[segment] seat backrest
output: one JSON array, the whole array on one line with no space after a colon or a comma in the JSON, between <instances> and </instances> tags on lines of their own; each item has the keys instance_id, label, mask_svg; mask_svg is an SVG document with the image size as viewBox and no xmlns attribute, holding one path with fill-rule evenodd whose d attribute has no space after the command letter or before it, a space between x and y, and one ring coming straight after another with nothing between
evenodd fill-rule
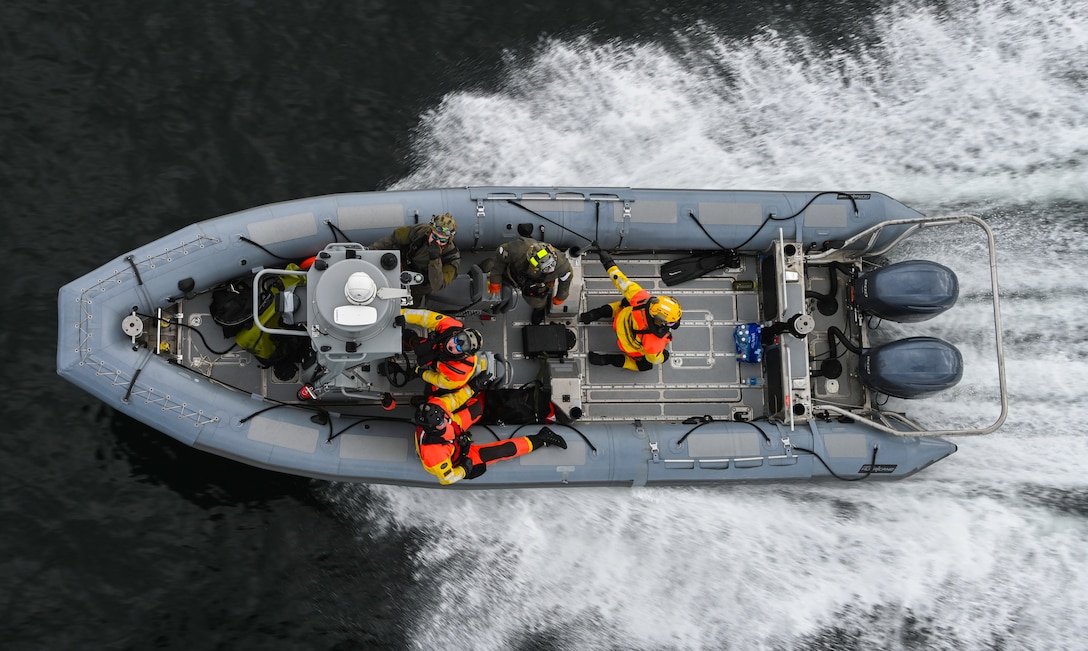
<instances>
[{"instance_id":1,"label":"seat backrest","mask_svg":"<svg viewBox=\"0 0 1088 651\"><path fill-rule=\"evenodd\" d=\"M451 283L441 290L426 295L425 304L429 309L445 313L452 312L465 308L482 300L486 287L487 277L478 265L472 265L467 274L459 274Z\"/></svg>"},{"instance_id":2,"label":"seat backrest","mask_svg":"<svg viewBox=\"0 0 1088 651\"><path fill-rule=\"evenodd\" d=\"M454 281L440 291L428 294L425 299L425 306L429 309L451 314L471 306L477 306L488 298L488 274L478 265L473 264L467 274L459 274ZM508 286L502 285L499 301L486 304L494 314L505 313L518 305L518 293Z\"/></svg>"},{"instance_id":3,"label":"seat backrest","mask_svg":"<svg viewBox=\"0 0 1088 651\"><path fill-rule=\"evenodd\" d=\"M487 277L483 271L479 266L474 264L469 270L470 284L469 282L470 299L472 303L476 303L482 300L487 287Z\"/></svg>"},{"instance_id":4,"label":"seat backrest","mask_svg":"<svg viewBox=\"0 0 1088 651\"><path fill-rule=\"evenodd\" d=\"M477 355L477 365L476 374L488 372L493 376L493 384L492 388L501 388L509 385L512 378L509 365L502 355L486 350L481 350Z\"/></svg>"}]
</instances>

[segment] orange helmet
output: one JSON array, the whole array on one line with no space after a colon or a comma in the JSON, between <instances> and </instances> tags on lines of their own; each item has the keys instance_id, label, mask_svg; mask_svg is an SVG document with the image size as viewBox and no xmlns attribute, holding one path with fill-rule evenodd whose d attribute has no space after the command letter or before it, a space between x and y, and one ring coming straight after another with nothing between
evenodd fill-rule
<instances>
[{"instance_id":1,"label":"orange helmet","mask_svg":"<svg viewBox=\"0 0 1088 651\"><path fill-rule=\"evenodd\" d=\"M651 298L648 313L657 325L675 328L679 322L682 316L682 309L679 303L671 296L660 296Z\"/></svg>"}]
</instances>

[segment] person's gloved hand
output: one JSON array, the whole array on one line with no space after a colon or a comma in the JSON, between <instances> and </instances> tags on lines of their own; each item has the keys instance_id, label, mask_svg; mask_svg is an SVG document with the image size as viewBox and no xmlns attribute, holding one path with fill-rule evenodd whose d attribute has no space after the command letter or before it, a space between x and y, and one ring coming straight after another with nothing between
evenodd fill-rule
<instances>
[{"instance_id":1,"label":"person's gloved hand","mask_svg":"<svg viewBox=\"0 0 1088 651\"><path fill-rule=\"evenodd\" d=\"M494 375L487 371L485 371L473 377L469 382L470 387L475 391L479 392L490 388L495 379Z\"/></svg>"},{"instance_id":2,"label":"person's gloved hand","mask_svg":"<svg viewBox=\"0 0 1088 651\"><path fill-rule=\"evenodd\" d=\"M616 265L613 259L608 252L603 249L599 251L599 258L606 271L607 271Z\"/></svg>"},{"instance_id":3,"label":"person's gloved hand","mask_svg":"<svg viewBox=\"0 0 1088 651\"><path fill-rule=\"evenodd\" d=\"M488 283L488 290L489 294L493 300L497 300L501 294L501 283Z\"/></svg>"},{"instance_id":4,"label":"person's gloved hand","mask_svg":"<svg viewBox=\"0 0 1088 651\"><path fill-rule=\"evenodd\" d=\"M425 370L422 366L418 366L418 365L413 368L412 373L412 378L409 379L415 378L422 377L423 373Z\"/></svg>"},{"instance_id":5,"label":"person's gloved hand","mask_svg":"<svg viewBox=\"0 0 1088 651\"><path fill-rule=\"evenodd\" d=\"M551 300L552 305L557 306L561 305L564 301L564 299L561 299L557 297L553 297Z\"/></svg>"},{"instance_id":6,"label":"person's gloved hand","mask_svg":"<svg viewBox=\"0 0 1088 651\"><path fill-rule=\"evenodd\" d=\"M429 259L433 261L441 258L441 246L436 242L431 241L428 246Z\"/></svg>"},{"instance_id":7,"label":"person's gloved hand","mask_svg":"<svg viewBox=\"0 0 1088 651\"><path fill-rule=\"evenodd\" d=\"M472 464L469 454L472 442L470 432L465 432L455 438L454 442L458 448L458 454L463 462L468 462L470 469Z\"/></svg>"},{"instance_id":8,"label":"person's gloved hand","mask_svg":"<svg viewBox=\"0 0 1088 651\"><path fill-rule=\"evenodd\" d=\"M401 315L397 315L394 319L394 325L400 327L404 327L406 324L405 316Z\"/></svg>"}]
</instances>

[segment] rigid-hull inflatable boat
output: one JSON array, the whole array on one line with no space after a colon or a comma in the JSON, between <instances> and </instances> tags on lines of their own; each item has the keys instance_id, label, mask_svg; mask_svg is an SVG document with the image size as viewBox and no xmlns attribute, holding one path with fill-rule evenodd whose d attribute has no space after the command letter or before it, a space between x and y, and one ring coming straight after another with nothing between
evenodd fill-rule
<instances>
[{"instance_id":1,"label":"rigid-hull inflatable boat","mask_svg":"<svg viewBox=\"0 0 1088 651\"><path fill-rule=\"evenodd\" d=\"M459 488L699 484L739 481L905 478L956 451L950 435L990 433L1003 423L1007 410L994 241L986 222L974 216L929 218L880 193L505 187L472 187L332 195L278 203L196 223L115 259L64 286L59 293L58 372L114 409L199 449L259 467L327 480L438 486L415 455L412 399L425 391L420 379L399 382L389 369L413 364L402 349L401 311L420 275L402 271L399 253L368 248L396 227L421 223L448 212L455 219L462 266L455 281L424 299L422 307L453 316L482 334L485 364L496 379L484 402L523 401L530 409L502 411L472 428L473 440L483 442L535 433L543 423L566 439L567 449L551 447L491 465L485 475L454 485ZM897 245L922 229L976 225L989 249L1000 412L993 425L970 429L923 426L911 414L886 408L889 398L923 398L959 382L965 361L954 343L926 336L875 344L871 326L887 320L913 323L955 307L958 278L939 261L894 260ZM577 314L620 298L598 257L608 252L626 276L654 294L674 296L684 310L666 361L644 372L587 364L589 351L617 351L611 322L580 323ZM540 321L516 290L489 293L486 269L498 246L527 235L567 253L573 272L570 296ZM213 303L232 291L245 307L240 322L306 353L293 362L271 366L235 342ZM358 272L369 276L375 293L363 311L346 298L343 285ZM293 263L316 257L322 262L303 269Z\"/></svg>"}]
</instances>

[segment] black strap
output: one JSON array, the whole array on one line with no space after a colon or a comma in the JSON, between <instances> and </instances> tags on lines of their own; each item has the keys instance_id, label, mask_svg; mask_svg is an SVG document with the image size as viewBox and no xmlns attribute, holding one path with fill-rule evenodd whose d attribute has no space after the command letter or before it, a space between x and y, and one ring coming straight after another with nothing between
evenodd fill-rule
<instances>
[{"instance_id":1,"label":"black strap","mask_svg":"<svg viewBox=\"0 0 1088 651\"><path fill-rule=\"evenodd\" d=\"M648 327L649 327L652 320L649 314L650 301L646 301L640 305L633 308L630 318L630 322L632 334L640 335L645 334L653 334L660 337L665 333L659 334L653 329L642 330L634 328L633 317L634 310L640 310L644 312L645 320Z\"/></svg>"},{"instance_id":2,"label":"black strap","mask_svg":"<svg viewBox=\"0 0 1088 651\"><path fill-rule=\"evenodd\" d=\"M426 239L419 239L410 241L405 253L406 260L404 260L405 265L411 270L419 272L420 270L415 268L414 259L417 254L423 249L426 244Z\"/></svg>"}]
</instances>

